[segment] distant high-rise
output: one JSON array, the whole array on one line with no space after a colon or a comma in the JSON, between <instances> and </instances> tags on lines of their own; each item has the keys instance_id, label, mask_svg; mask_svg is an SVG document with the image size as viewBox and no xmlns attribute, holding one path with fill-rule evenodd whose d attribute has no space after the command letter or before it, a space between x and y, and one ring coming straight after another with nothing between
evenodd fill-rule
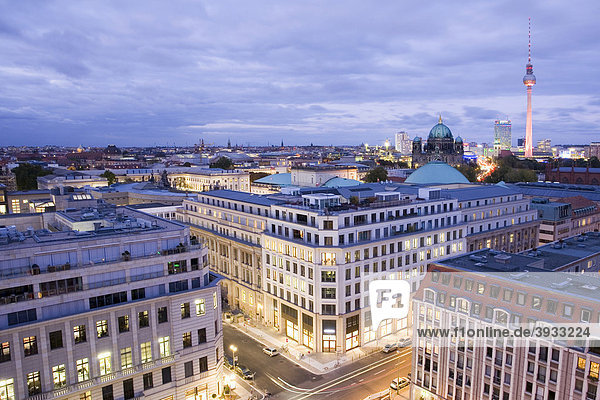
<instances>
[{"instance_id":1,"label":"distant high-rise","mask_svg":"<svg viewBox=\"0 0 600 400\"><path fill-rule=\"evenodd\" d=\"M532 88L536 83L536 78L533 72L533 67L531 63L531 40L530 17L529 20L529 35L528 58L528 62L526 66L526 73L523 79L523 82L527 89L527 108L526 131L525 157L531 158L533 155L532 122Z\"/></svg>"},{"instance_id":2,"label":"distant high-rise","mask_svg":"<svg viewBox=\"0 0 600 400\"><path fill-rule=\"evenodd\" d=\"M511 120L496 120L494 123L494 148L497 150L509 150L511 147L512 138L511 127Z\"/></svg>"},{"instance_id":3,"label":"distant high-rise","mask_svg":"<svg viewBox=\"0 0 600 400\"><path fill-rule=\"evenodd\" d=\"M538 141L537 146L538 150L542 152L551 152L552 150L551 143L551 139L544 139Z\"/></svg>"},{"instance_id":4,"label":"distant high-rise","mask_svg":"<svg viewBox=\"0 0 600 400\"><path fill-rule=\"evenodd\" d=\"M401 153L402 154L409 154L411 153L412 145L412 141L407 133L403 131L401 131L395 134L395 150Z\"/></svg>"}]
</instances>

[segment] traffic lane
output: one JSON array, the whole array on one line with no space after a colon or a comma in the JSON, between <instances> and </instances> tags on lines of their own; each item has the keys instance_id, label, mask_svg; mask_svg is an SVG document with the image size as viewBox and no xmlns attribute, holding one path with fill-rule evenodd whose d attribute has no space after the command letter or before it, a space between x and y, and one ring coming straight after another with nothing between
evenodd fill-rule
<instances>
[{"instance_id":1,"label":"traffic lane","mask_svg":"<svg viewBox=\"0 0 600 400\"><path fill-rule=\"evenodd\" d=\"M261 351L263 347L261 344L237 329L224 325L224 350L227 355L232 356L232 352L229 347L233 344L238 348L236 355L238 359L238 363L245 366L255 373L254 383L257 388L262 391L268 391L274 394L282 391L282 388L276 384L271 380L270 376L275 379L280 378L294 385L299 385L306 382L317 381L321 381L323 378L305 370L281 355L270 357Z\"/></svg>"},{"instance_id":2,"label":"traffic lane","mask_svg":"<svg viewBox=\"0 0 600 400\"><path fill-rule=\"evenodd\" d=\"M286 397L292 400L317 399L326 399L330 400L342 398L346 400L361 400L370 395L388 389L392 380L399 376L407 376L411 369L411 353L409 348L401 353L392 353L394 357L384 361L373 363L355 371L346 374L336 379L331 379L324 383L323 382L312 390Z\"/></svg>"}]
</instances>

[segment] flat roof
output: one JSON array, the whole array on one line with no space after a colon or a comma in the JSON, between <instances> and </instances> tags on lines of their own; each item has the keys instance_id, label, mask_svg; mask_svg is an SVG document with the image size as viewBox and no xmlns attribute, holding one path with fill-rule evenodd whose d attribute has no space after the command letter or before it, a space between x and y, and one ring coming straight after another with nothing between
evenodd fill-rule
<instances>
[{"instance_id":1,"label":"flat roof","mask_svg":"<svg viewBox=\"0 0 600 400\"><path fill-rule=\"evenodd\" d=\"M275 200L270 198L265 195L259 195L246 192L241 192L229 190L215 190L198 193L203 196L215 197L217 198L235 201L239 201L252 204L267 206L279 204L283 204L284 202L279 200Z\"/></svg>"}]
</instances>

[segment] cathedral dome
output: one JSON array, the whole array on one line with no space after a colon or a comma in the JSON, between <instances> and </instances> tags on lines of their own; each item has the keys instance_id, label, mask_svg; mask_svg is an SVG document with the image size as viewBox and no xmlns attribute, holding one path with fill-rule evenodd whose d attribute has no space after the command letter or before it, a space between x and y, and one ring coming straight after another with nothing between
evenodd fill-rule
<instances>
[{"instance_id":1,"label":"cathedral dome","mask_svg":"<svg viewBox=\"0 0 600 400\"><path fill-rule=\"evenodd\" d=\"M453 136L450 130L446 125L442 123L442 119L440 115L438 124L435 125L430 131L428 139L441 139L448 138L452 140Z\"/></svg>"},{"instance_id":2,"label":"cathedral dome","mask_svg":"<svg viewBox=\"0 0 600 400\"><path fill-rule=\"evenodd\" d=\"M456 136L455 142L458 143L463 143L463 139L459 136L457 138Z\"/></svg>"},{"instance_id":3,"label":"cathedral dome","mask_svg":"<svg viewBox=\"0 0 600 400\"><path fill-rule=\"evenodd\" d=\"M413 142L421 142L422 139L420 138L422 137L416 136L413 140Z\"/></svg>"},{"instance_id":4,"label":"cathedral dome","mask_svg":"<svg viewBox=\"0 0 600 400\"><path fill-rule=\"evenodd\" d=\"M405 183L422 184L446 184L469 183L468 179L459 171L446 163L439 161L432 161L416 170L406 179Z\"/></svg>"}]
</instances>

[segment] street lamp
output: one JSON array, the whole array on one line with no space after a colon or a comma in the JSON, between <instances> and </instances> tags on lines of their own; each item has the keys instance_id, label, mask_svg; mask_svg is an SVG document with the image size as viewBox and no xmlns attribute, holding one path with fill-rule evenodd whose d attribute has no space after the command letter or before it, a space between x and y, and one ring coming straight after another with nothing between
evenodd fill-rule
<instances>
[{"instance_id":1,"label":"street lamp","mask_svg":"<svg viewBox=\"0 0 600 400\"><path fill-rule=\"evenodd\" d=\"M238 349L234 344L230 345L230 350L232 351L233 363L233 368L235 372L236 360L235 353Z\"/></svg>"}]
</instances>

